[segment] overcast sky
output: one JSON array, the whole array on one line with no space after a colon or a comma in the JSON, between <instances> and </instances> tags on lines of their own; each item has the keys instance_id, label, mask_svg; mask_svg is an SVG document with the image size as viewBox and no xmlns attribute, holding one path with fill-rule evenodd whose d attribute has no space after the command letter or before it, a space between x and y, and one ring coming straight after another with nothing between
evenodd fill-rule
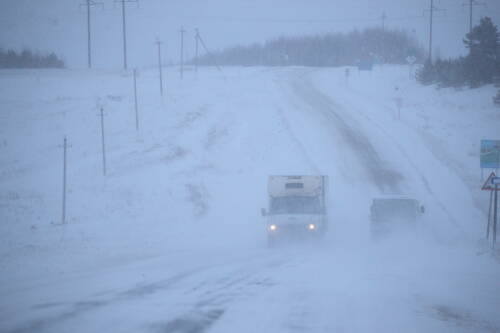
<instances>
[{"instance_id":1,"label":"overcast sky","mask_svg":"<svg viewBox=\"0 0 500 333\"><path fill-rule=\"evenodd\" d=\"M341 32L382 25L382 12L387 13L386 27L405 29L414 35L427 48L429 29L428 12L423 12L431 5L429 0L202 0L142 0L138 3L127 2L127 19L129 67L141 67L156 64L155 38L159 38L165 42L163 60L177 62L180 54L180 36L179 31L182 25L186 30L186 57L194 55L194 29L198 28L208 47L214 50L238 44L247 44L281 36L290 36L329 32ZM62 56L68 66L78 68L87 66L87 26L86 7L79 5L86 0L0 0L2 6L0 12L0 47L20 49L26 47L44 52L53 51ZM123 65L122 45L121 4L108 0L100 0L105 8L93 7L92 12L93 63L96 68L119 68ZM435 6L446 11L436 12L434 42L436 53L444 57L454 56L465 53L462 40L469 27L468 6L462 5L470 0L434 0ZM480 0L487 5L474 7L474 21L478 23L480 16L491 16L495 24L500 24L500 0Z\"/></svg>"}]
</instances>

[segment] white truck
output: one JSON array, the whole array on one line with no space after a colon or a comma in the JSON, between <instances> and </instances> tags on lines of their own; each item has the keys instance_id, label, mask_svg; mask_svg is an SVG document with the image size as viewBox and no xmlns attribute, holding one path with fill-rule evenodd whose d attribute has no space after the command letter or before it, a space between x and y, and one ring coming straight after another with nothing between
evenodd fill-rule
<instances>
[{"instance_id":1,"label":"white truck","mask_svg":"<svg viewBox=\"0 0 500 333\"><path fill-rule=\"evenodd\" d=\"M269 245L273 246L278 239L289 238L295 238L316 237L321 236L326 232L328 220L327 209L327 202L328 176L302 175L300 176L269 176L268 183L268 187L269 201L267 209L262 208L262 214L266 219L267 232Z\"/></svg>"}]
</instances>

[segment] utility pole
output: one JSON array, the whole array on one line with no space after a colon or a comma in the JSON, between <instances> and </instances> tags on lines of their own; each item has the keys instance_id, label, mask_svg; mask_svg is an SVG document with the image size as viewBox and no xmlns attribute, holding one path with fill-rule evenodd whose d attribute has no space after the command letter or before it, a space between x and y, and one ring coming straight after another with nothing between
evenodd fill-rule
<instances>
[{"instance_id":1,"label":"utility pole","mask_svg":"<svg viewBox=\"0 0 500 333\"><path fill-rule=\"evenodd\" d=\"M488 221L487 226L486 239L489 240L489 236L492 223L491 224L491 219L493 203L493 191L490 191L490 196L488 214Z\"/></svg>"},{"instance_id":2,"label":"utility pole","mask_svg":"<svg viewBox=\"0 0 500 333\"><path fill-rule=\"evenodd\" d=\"M207 54L210 54L210 52L206 46L206 43L205 45L204 41L199 33L198 34L198 39L204 49ZM216 64L215 65L218 70L218 71L222 72L221 68Z\"/></svg>"},{"instance_id":3,"label":"utility pole","mask_svg":"<svg viewBox=\"0 0 500 333\"><path fill-rule=\"evenodd\" d=\"M197 27L195 30L195 71L197 74L198 70L198 65L199 65L198 61L198 57L199 51L198 53L199 47L199 31Z\"/></svg>"},{"instance_id":4,"label":"utility pole","mask_svg":"<svg viewBox=\"0 0 500 333\"><path fill-rule=\"evenodd\" d=\"M494 248L496 243L497 227L497 220L498 200L498 193L499 189L498 184L495 184L494 191L494 198L493 217L493 248Z\"/></svg>"},{"instance_id":5,"label":"utility pole","mask_svg":"<svg viewBox=\"0 0 500 333\"><path fill-rule=\"evenodd\" d=\"M134 95L134 101L135 109L136 127L137 132L139 129L139 122L138 107L137 88L137 71L135 68L133 71Z\"/></svg>"},{"instance_id":6,"label":"utility pole","mask_svg":"<svg viewBox=\"0 0 500 333\"><path fill-rule=\"evenodd\" d=\"M463 4L463 6L469 6L469 33L471 33L473 28L473 7L478 6L485 6L485 4L483 3L479 3L475 0L469 0L468 4Z\"/></svg>"},{"instance_id":7,"label":"utility pole","mask_svg":"<svg viewBox=\"0 0 500 333\"><path fill-rule=\"evenodd\" d=\"M381 53L382 60L385 65L386 61L386 44L385 39L386 41L385 34L383 33L381 37L382 38L381 45L382 43L381 48L382 52ZM385 11L382 14L381 18L382 22L382 32L386 32L385 31L385 22L387 18Z\"/></svg>"},{"instance_id":8,"label":"utility pole","mask_svg":"<svg viewBox=\"0 0 500 333\"><path fill-rule=\"evenodd\" d=\"M90 0L88 0L86 1L87 5L87 21L88 39L88 67L91 68L91 30L90 11Z\"/></svg>"},{"instance_id":9,"label":"utility pole","mask_svg":"<svg viewBox=\"0 0 500 333\"><path fill-rule=\"evenodd\" d=\"M429 41L428 60L430 62L432 62L432 55L433 35L433 21L434 11L444 11L441 9L439 9L434 6L434 0L430 0L430 9L425 11L429 11L430 15L429 28Z\"/></svg>"},{"instance_id":10,"label":"utility pole","mask_svg":"<svg viewBox=\"0 0 500 333\"><path fill-rule=\"evenodd\" d=\"M433 28L433 13L434 9L433 0L431 0L430 11L430 25L429 34L430 32L429 39L429 52L428 56L429 62L433 63L432 62L432 46Z\"/></svg>"},{"instance_id":11,"label":"utility pole","mask_svg":"<svg viewBox=\"0 0 500 333\"><path fill-rule=\"evenodd\" d=\"M86 4L80 4L80 8L82 6L86 6L87 14L87 30L88 48L88 68L92 68L91 49L91 7L99 5L103 6L103 2L95 2L91 0L86 0Z\"/></svg>"},{"instance_id":12,"label":"utility pole","mask_svg":"<svg viewBox=\"0 0 500 333\"><path fill-rule=\"evenodd\" d=\"M180 71L181 79L183 79L183 73L184 67L183 69L184 63L184 33L186 32L182 26L180 31L181 37L181 42L180 61Z\"/></svg>"},{"instance_id":13,"label":"utility pole","mask_svg":"<svg viewBox=\"0 0 500 333\"><path fill-rule=\"evenodd\" d=\"M126 25L126 8L125 4L128 2L133 2L138 3L138 0L115 0L116 3L117 1L121 2L122 12L122 22L123 42L123 57L124 69L127 70L127 46Z\"/></svg>"},{"instance_id":14,"label":"utility pole","mask_svg":"<svg viewBox=\"0 0 500 333\"><path fill-rule=\"evenodd\" d=\"M125 4L125 0L122 0L122 17L123 37L123 46L124 64L124 68L126 71L127 67L127 57L126 32L126 23Z\"/></svg>"},{"instance_id":15,"label":"utility pole","mask_svg":"<svg viewBox=\"0 0 500 333\"><path fill-rule=\"evenodd\" d=\"M62 224L66 224L66 185L67 155L67 139L65 135L63 143L63 181L62 210Z\"/></svg>"},{"instance_id":16,"label":"utility pole","mask_svg":"<svg viewBox=\"0 0 500 333\"><path fill-rule=\"evenodd\" d=\"M163 95L163 89L162 70L162 65L161 48L162 42L159 40L157 40L156 45L157 43L158 55L158 65L160 84L160 91L162 97Z\"/></svg>"},{"instance_id":17,"label":"utility pole","mask_svg":"<svg viewBox=\"0 0 500 333\"><path fill-rule=\"evenodd\" d=\"M104 114L103 107L101 107L100 110L101 125L102 139L102 149L103 167L103 175L106 176L106 157L105 140L104 121Z\"/></svg>"},{"instance_id":18,"label":"utility pole","mask_svg":"<svg viewBox=\"0 0 500 333\"><path fill-rule=\"evenodd\" d=\"M472 24L473 18L473 8L474 0L469 0L469 5L470 19L470 23L469 21L470 25L469 32L470 33L472 32L472 28L473 22Z\"/></svg>"}]
</instances>

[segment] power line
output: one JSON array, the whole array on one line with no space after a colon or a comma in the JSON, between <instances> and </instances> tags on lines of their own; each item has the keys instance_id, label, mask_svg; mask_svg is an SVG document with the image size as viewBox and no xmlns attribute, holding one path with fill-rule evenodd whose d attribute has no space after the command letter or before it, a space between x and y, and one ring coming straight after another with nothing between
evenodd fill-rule
<instances>
[{"instance_id":1,"label":"power line","mask_svg":"<svg viewBox=\"0 0 500 333\"><path fill-rule=\"evenodd\" d=\"M328 18L329 19L306 18L266 18L252 17L246 18L224 17L207 18L189 17L184 18L195 19L200 21L221 22L240 22L247 23L249 22L262 23L323 23L328 24L333 23L356 22L364 21L369 22L375 22L380 20L380 16L375 17L366 17L334 19ZM418 19L422 19L425 17L422 15L414 15L410 16L403 16L393 17L387 18L388 21L407 20Z\"/></svg>"},{"instance_id":2,"label":"power line","mask_svg":"<svg viewBox=\"0 0 500 333\"><path fill-rule=\"evenodd\" d=\"M86 6L87 12L87 25L88 53L88 68L92 68L91 47L91 7L100 5L102 7L104 6L102 2L95 2L91 0L86 0L86 3L82 4L80 4L80 8L82 6Z\"/></svg>"}]
</instances>

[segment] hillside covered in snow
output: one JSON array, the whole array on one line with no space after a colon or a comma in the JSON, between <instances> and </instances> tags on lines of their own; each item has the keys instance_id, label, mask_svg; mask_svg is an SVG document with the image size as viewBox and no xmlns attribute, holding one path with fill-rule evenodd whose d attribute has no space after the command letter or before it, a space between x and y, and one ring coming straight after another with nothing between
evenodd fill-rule
<instances>
[{"instance_id":1,"label":"hillside covered in snow","mask_svg":"<svg viewBox=\"0 0 500 333\"><path fill-rule=\"evenodd\" d=\"M5 70L0 72L0 332L91 332L99 330L122 332L346 332L494 332L500 330L499 263L484 240L489 196L480 190L479 140L497 138L500 131L500 110L491 104L494 86L460 90L422 86L408 78L407 66L385 66L368 73L345 69L277 68L201 68L197 74L189 70L181 81L177 71L167 69L163 97L155 70L140 70L137 79L138 130L136 120L132 72L67 70ZM330 177L330 227L325 239L319 244L267 249L265 222L259 210L267 205L267 176L277 174L324 174ZM371 199L389 196L406 196L420 200L426 212L416 235L373 243L369 232ZM62 225L63 137L68 141L66 219ZM103 175L101 107L103 111L106 171Z\"/></svg>"}]
</instances>

